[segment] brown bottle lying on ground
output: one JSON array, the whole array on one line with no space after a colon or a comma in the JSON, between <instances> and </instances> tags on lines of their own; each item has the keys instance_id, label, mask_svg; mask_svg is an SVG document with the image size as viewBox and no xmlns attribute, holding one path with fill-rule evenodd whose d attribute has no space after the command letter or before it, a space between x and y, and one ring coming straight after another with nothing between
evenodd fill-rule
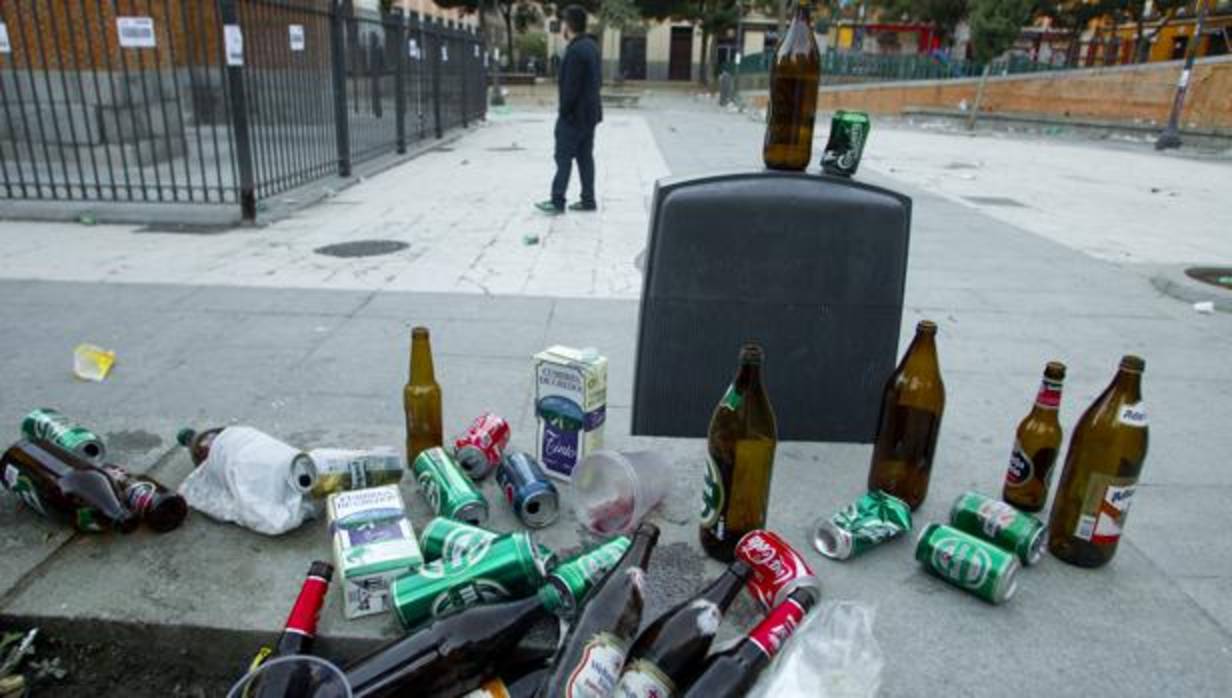
<instances>
[{"instance_id":1,"label":"brown bottle lying on ground","mask_svg":"<svg viewBox=\"0 0 1232 698\"><path fill-rule=\"evenodd\" d=\"M404 407L406 422L407 456L407 468L412 467L415 459L422 451L443 445L442 404L441 389L435 378L428 328L415 326L412 331L409 378L403 392Z\"/></svg>"},{"instance_id":2,"label":"brown bottle lying on ground","mask_svg":"<svg viewBox=\"0 0 1232 698\"><path fill-rule=\"evenodd\" d=\"M112 529L129 534L139 525L140 519L123 505L122 496L112 479L84 459L49 442L23 440L10 447L0 458L0 478L5 488L19 496L27 506L43 516L65 523L85 532L97 532Z\"/></svg>"},{"instance_id":3,"label":"brown bottle lying on ground","mask_svg":"<svg viewBox=\"0 0 1232 698\"><path fill-rule=\"evenodd\" d=\"M1065 365L1059 362L1048 362L1040 388L1033 408L1018 426L1003 489L1002 497L1005 502L1023 511L1037 512L1043 509L1048 496L1053 468L1057 458L1063 435L1058 417L1062 387L1066 371Z\"/></svg>"},{"instance_id":4,"label":"brown bottle lying on ground","mask_svg":"<svg viewBox=\"0 0 1232 698\"><path fill-rule=\"evenodd\" d=\"M1057 558L1082 567L1099 567L1110 561L1115 554L1144 463L1148 447L1148 416L1141 392L1141 379L1145 362L1137 356L1124 356L1114 380L1085 412L1073 432L1064 469L1051 512L1049 535L1049 551Z\"/></svg>"},{"instance_id":5,"label":"brown bottle lying on ground","mask_svg":"<svg viewBox=\"0 0 1232 698\"><path fill-rule=\"evenodd\" d=\"M154 479L143 475L133 475L121 467L111 464L107 464L100 467L114 482L123 496L123 500L129 510L140 517L143 523L153 531L161 533L173 530L181 525L188 513L188 506L185 499L177 493L171 491Z\"/></svg>"},{"instance_id":6,"label":"brown bottle lying on ground","mask_svg":"<svg viewBox=\"0 0 1232 698\"><path fill-rule=\"evenodd\" d=\"M936 324L926 320L918 324L916 334L901 362L887 382L883 396L879 424L872 455L868 484L869 490L882 490L903 500L915 511L926 497L945 404L945 391L940 372L935 344Z\"/></svg>"},{"instance_id":7,"label":"brown bottle lying on ground","mask_svg":"<svg viewBox=\"0 0 1232 698\"><path fill-rule=\"evenodd\" d=\"M709 428L707 446L708 454L699 536L704 551L712 557L727 562L733 561L735 545L747 532L765 527L777 440L777 429L775 415L762 382L763 351L759 345L747 344L741 349L738 373L713 412Z\"/></svg>"},{"instance_id":8,"label":"brown bottle lying on ground","mask_svg":"<svg viewBox=\"0 0 1232 698\"><path fill-rule=\"evenodd\" d=\"M199 433L189 428L182 429L177 436L178 443L189 449L191 459L195 465L199 466L208 458L211 442L226 427L216 427Z\"/></svg>"},{"instance_id":9,"label":"brown bottle lying on ground","mask_svg":"<svg viewBox=\"0 0 1232 698\"><path fill-rule=\"evenodd\" d=\"M808 1L797 2L795 16L783 41L777 49L771 69L770 78L767 125L763 150L763 159L766 167L773 169L804 171L811 159L820 74L820 55L814 34Z\"/></svg>"}]
</instances>

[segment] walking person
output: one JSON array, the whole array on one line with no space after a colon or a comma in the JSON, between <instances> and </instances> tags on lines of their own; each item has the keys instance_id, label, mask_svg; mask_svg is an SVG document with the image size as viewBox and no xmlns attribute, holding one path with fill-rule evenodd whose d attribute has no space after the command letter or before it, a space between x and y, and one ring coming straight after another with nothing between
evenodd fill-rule
<instances>
[{"instance_id":1,"label":"walking person","mask_svg":"<svg viewBox=\"0 0 1232 698\"><path fill-rule=\"evenodd\" d=\"M541 211L551 215L565 213L566 197L573 161L577 160L581 191L580 201L567 206L571 211L593 211L597 209L594 187L595 171L593 152L595 128L602 120L600 89L602 79L600 53L597 39L585 33L588 15L580 5L570 5L562 11L564 37L568 45L558 72L559 109L555 129L555 151L556 173L551 185L551 199L534 205Z\"/></svg>"}]
</instances>

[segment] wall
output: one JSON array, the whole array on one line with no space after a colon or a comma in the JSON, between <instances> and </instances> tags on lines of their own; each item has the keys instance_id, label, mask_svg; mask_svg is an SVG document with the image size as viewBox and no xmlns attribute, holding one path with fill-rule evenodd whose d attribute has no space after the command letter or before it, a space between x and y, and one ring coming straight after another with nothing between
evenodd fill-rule
<instances>
[{"instance_id":1,"label":"wall","mask_svg":"<svg viewBox=\"0 0 1232 698\"><path fill-rule=\"evenodd\" d=\"M1142 120L1164 122L1168 116L1182 62L1174 61L1141 65L1043 73L990 79L985 95L983 108L991 112L1011 112L1118 121ZM957 80L885 83L821 88L818 104L819 111L842 109L859 110L877 114L896 114L908 107L956 108L963 100L974 102L978 79ZM1182 119L1183 125L1201 128L1232 128L1232 56L1200 59L1194 69ZM756 105L765 108L765 93L751 98Z\"/></svg>"}]
</instances>

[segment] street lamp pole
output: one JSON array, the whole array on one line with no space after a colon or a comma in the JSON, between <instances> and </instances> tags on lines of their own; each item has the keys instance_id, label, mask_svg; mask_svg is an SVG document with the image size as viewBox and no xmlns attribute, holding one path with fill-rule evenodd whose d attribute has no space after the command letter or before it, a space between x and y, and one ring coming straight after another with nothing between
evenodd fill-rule
<instances>
[{"instance_id":1,"label":"street lamp pole","mask_svg":"<svg viewBox=\"0 0 1232 698\"><path fill-rule=\"evenodd\" d=\"M1179 148L1182 144L1179 132L1179 120L1182 112L1194 62L1196 57L1198 46L1201 41L1203 28L1210 0L1198 0L1198 12L1193 36L1187 46L1185 64L1178 81L1169 118L1167 125L1155 143L1155 150L1162 150Z\"/></svg>"}]
</instances>

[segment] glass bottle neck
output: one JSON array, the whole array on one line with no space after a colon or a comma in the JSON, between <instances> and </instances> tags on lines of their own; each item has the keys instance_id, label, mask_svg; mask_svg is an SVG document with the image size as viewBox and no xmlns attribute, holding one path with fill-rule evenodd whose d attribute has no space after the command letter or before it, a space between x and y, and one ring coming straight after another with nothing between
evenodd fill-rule
<instances>
[{"instance_id":1,"label":"glass bottle neck","mask_svg":"<svg viewBox=\"0 0 1232 698\"><path fill-rule=\"evenodd\" d=\"M1061 400L1062 390L1062 381L1046 376L1041 381L1040 388L1035 401L1035 410L1043 412L1056 412L1059 408Z\"/></svg>"},{"instance_id":2,"label":"glass bottle neck","mask_svg":"<svg viewBox=\"0 0 1232 698\"><path fill-rule=\"evenodd\" d=\"M427 336L413 337L410 364L410 378L413 383L422 384L429 384L435 382L434 370L429 340Z\"/></svg>"},{"instance_id":3,"label":"glass bottle neck","mask_svg":"<svg viewBox=\"0 0 1232 698\"><path fill-rule=\"evenodd\" d=\"M726 612L742 588L750 573L749 568L741 562L740 565L732 565L702 593L701 597L716 604L721 611Z\"/></svg>"},{"instance_id":4,"label":"glass bottle neck","mask_svg":"<svg viewBox=\"0 0 1232 698\"><path fill-rule=\"evenodd\" d=\"M741 394L745 394L761 385L761 365L760 361L744 361L741 365L738 373L734 382L737 389Z\"/></svg>"},{"instance_id":5,"label":"glass bottle neck","mask_svg":"<svg viewBox=\"0 0 1232 698\"><path fill-rule=\"evenodd\" d=\"M1140 401L1141 397L1141 380L1142 372L1136 370L1124 368L1120 368L1110 387L1111 390L1123 396L1126 402L1134 403Z\"/></svg>"}]
</instances>

